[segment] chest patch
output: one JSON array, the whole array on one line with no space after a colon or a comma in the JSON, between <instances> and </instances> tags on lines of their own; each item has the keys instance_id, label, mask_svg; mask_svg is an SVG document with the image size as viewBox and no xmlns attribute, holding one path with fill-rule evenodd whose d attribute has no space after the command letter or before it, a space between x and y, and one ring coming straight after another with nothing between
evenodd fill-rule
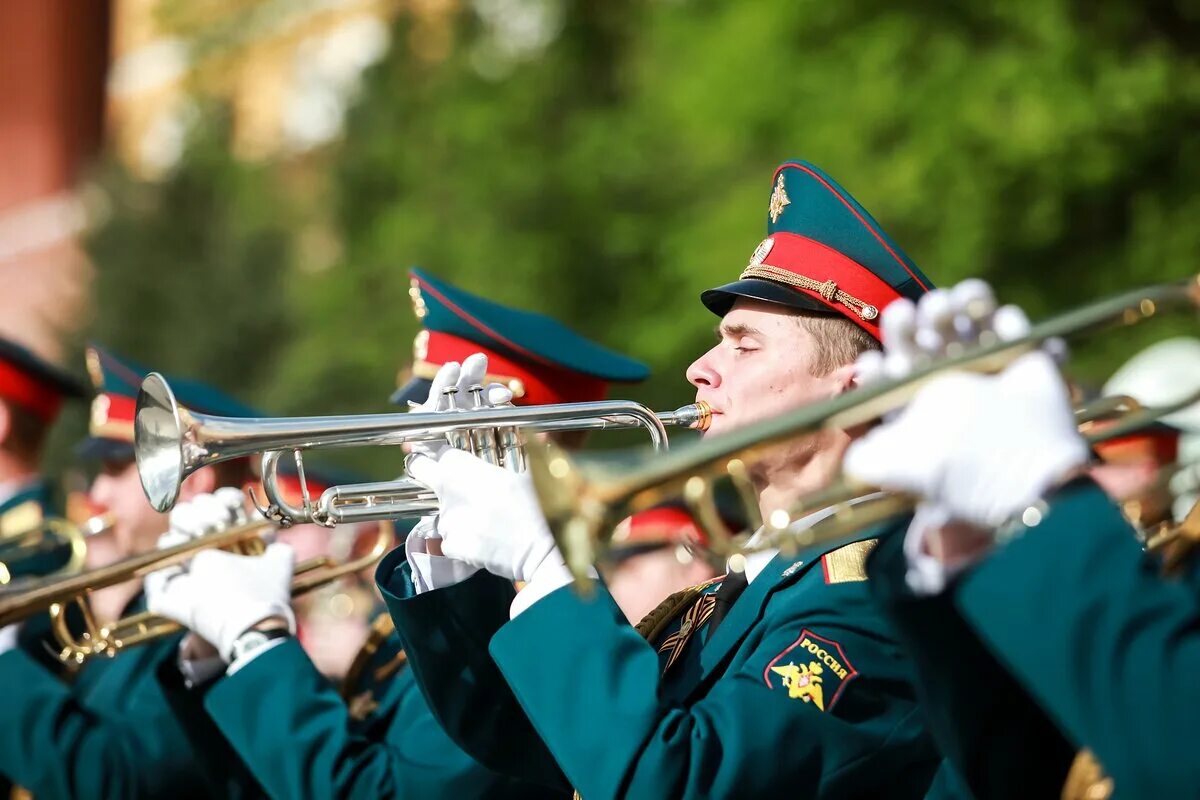
<instances>
[{"instance_id":1,"label":"chest patch","mask_svg":"<svg viewBox=\"0 0 1200 800\"><path fill-rule=\"evenodd\" d=\"M769 662L763 674L764 683L770 688L786 691L788 698L812 704L822 711L830 711L840 698L846 687L859 674L850 662L840 644L804 629L795 641Z\"/></svg>"}]
</instances>

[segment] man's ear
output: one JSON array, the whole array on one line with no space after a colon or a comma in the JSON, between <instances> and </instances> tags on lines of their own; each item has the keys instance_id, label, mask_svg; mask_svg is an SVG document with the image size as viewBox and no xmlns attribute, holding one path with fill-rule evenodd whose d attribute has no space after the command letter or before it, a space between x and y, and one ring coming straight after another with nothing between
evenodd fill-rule
<instances>
[{"instance_id":1,"label":"man's ear","mask_svg":"<svg viewBox=\"0 0 1200 800\"><path fill-rule=\"evenodd\" d=\"M205 467L191 474L183 483L180 490L180 501L190 500L201 494L210 494L216 490L216 474L211 467Z\"/></svg>"},{"instance_id":2,"label":"man's ear","mask_svg":"<svg viewBox=\"0 0 1200 800\"><path fill-rule=\"evenodd\" d=\"M856 371L855 363L849 363L841 366L832 371L827 377L830 390L830 397L834 397L857 388Z\"/></svg>"},{"instance_id":3,"label":"man's ear","mask_svg":"<svg viewBox=\"0 0 1200 800\"><path fill-rule=\"evenodd\" d=\"M8 440L11 433L13 420L11 411L8 403L0 400L0 446L4 445Z\"/></svg>"}]
</instances>

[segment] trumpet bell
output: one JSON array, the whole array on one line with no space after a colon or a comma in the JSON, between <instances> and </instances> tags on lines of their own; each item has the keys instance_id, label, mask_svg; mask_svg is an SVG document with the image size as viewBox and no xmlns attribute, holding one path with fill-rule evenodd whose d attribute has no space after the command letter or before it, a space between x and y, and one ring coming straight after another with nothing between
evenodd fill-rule
<instances>
[{"instance_id":1,"label":"trumpet bell","mask_svg":"<svg viewBox=\"0 0 1200 800\"><path fill-rule=\"evenodd\" d=\"M170 510L177 500L183 481L191 471L184 452L187 431L184 418L185 412L178 403L166 380L159 373L150 373L143 382L138 397L134 424L135 456L144 491L152 507L164 513Z\"/></svg>"}]
</instances>

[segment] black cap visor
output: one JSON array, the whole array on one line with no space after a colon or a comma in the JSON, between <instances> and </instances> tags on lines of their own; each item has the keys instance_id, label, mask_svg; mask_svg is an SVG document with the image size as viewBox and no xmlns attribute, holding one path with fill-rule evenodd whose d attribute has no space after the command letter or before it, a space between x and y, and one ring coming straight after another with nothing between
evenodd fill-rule
<instances>
[{"instance_id":1,"label":"black cap visor","mask_svg":"<svg viewBox=\"0 0 1200 800\"><path fill-rule=\"evenodd\" d=\"M702 292L700 298L703 304L716 315L723 317L730 311L738 298L746 298L783 305L788 307L820 314L838 314L833 308L803 293L776 282L755 278L746 278L712 289Z\"/></svg>"},{"instance_id":2,"label":"black cap visor","mask_svg":"<svg viewBox=\"0 0 1200 800\"><path fill-rule=\"evenodd\" d=\"M423 403L427 400L433 381L424 378L414 377L394 392L389 399L392 404L405 405L409 402Z\"/></svg>"},{"instance_id":3,"label":"black cap visor","mask_svg":"<svg viewBox=\"0 0 1200 800\"><path fill-rule=\"evenodd\" d=\"M116 439L92 436L84 439L77 444L74 449L76 455L81 461L96 462L122 462L135 460L135 451L132 443Z\"/></svg>"}]
</instances>

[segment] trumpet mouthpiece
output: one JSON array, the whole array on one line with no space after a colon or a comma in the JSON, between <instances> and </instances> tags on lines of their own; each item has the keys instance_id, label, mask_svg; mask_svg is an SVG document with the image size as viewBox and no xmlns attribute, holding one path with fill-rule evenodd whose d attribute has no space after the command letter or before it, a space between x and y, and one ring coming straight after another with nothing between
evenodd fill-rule
<instances>
[{"instance_id":1,"label":"trumpet mouthpiece","mask_svg":"<svg viewBox=\"0 0 1200 800\"><path fill-rule=\"evenodd\" d=\"M712 417L711 407L705 400L679 408L674 414L677 424L703 432L709 428Z\"/></svg>"}]
</instances>

